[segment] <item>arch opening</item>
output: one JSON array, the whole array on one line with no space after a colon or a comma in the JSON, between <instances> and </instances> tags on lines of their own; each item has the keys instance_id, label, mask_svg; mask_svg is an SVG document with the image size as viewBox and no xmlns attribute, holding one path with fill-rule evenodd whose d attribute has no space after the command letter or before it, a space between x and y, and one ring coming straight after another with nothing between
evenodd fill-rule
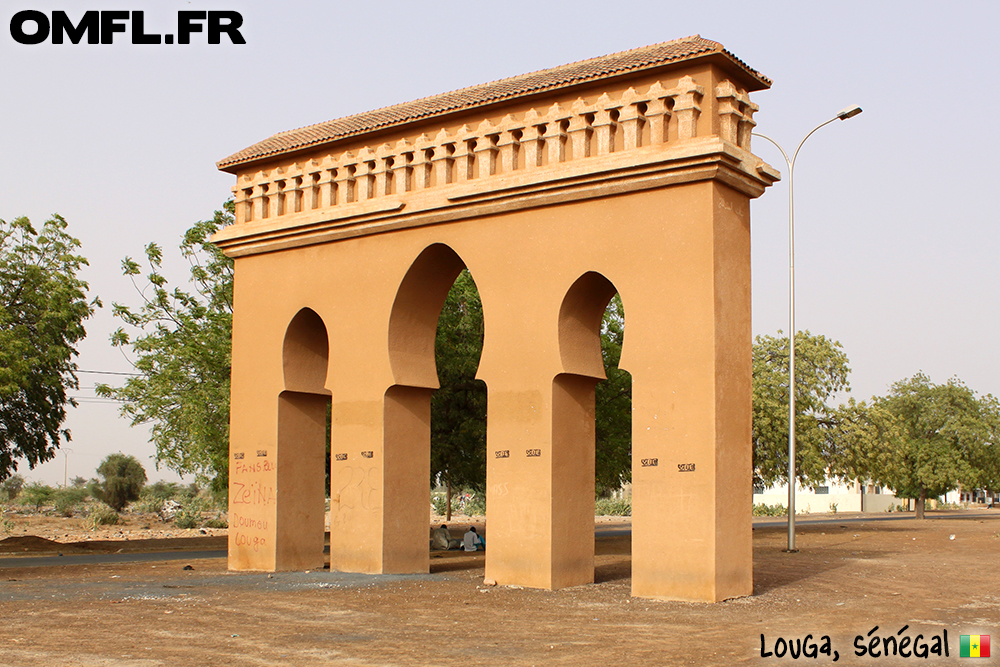
<instances>
[{"instance_id":1,"label":"arch opening","mask_svg":"<svg viewBox=\"0 0 1000 667\"><path fill-rule=\"evenodd\" d=\"M384 485L394 491L386 496L386 522L394 526L395 538L387 536L383 550L383 571L425 571L429 570L427 509L434 481L442 481L451 491L478 477L480 489L485 487L485 384L475 378L482 349L482 308L476 285L460 257L450 247L437 243L424 249L406 272L395 297L390 317L388 339L389 357L395 383L385 394L384 415ZM469 451L478 452L478 462L469 462Z\"/></svg>"},{"instance_id":2,"label":"arch opening","mask_svg":"<svg viewBox=\"0 0 1000 667\"><path fill-rule=\"evenodd\" d=\"M563 371L553 379L552 429L553 469L553 523L566 546L553 546L554 570L562 580L553 582L553 587L594 582L594 518L598 492L608 495L621 488L623 482L631 478L631 376L618 366L624 339L625 317L623 304L614 285L598 272L588 272L575 281L564 298L559 312L559 342Z\"/></svg>"},{"instance_id":3,"label":"arch opening","mask_svg":"<svg viewBox=\"0 0 1000 667\"><path fill-rule=\"evenodd\" d=\"M329 341L326 327L319 315L309 308L303 308L291 319L283 341L282 358L285 390L278 395L278 429L275 462L280 464L276 471L279 505L276 523L278 542L281 546L279 570L324 567L325 501L328 486L330 431L329 427L331 394L325 386L329 359Z\"/></svg>"}]
</instances>

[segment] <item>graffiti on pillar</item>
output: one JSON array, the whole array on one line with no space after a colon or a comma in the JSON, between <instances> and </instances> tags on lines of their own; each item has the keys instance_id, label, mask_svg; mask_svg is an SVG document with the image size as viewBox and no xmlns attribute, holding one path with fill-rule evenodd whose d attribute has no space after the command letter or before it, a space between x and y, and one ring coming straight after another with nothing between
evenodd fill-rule
<instances>
[{"instance_id":1,"label":"graffiti on pillar","mask_svg":"<svg viewBox=\"0 0 1000 667\"><path fill-rule=\"evenodd\" d=\"M498 450L494 452L496 459L502 459L509 458L510 454L509 450Z\"/></svg>"},{"instance_id":2,"label":"graffiti on pillar","mask_svg":"<svg viewBox=\"0 0 1000 667\"><path fill-rule=\"evenodd\" d=\"M682 463L678 465L678 472L694 472L696 468L695 463Z\"/></svg>"},{"instance_id":3,"label":"graffiti on pillar","mask_svg":"<svg viewBox=\"0 0 1000 667\"><path fill-rule=\"evenodd\" d=\"M363 467L345 466L338 471L335 477L333 497L331 507L335 506L338 512L359 508L366 511L377 509L379 469L375 467Z\"/></svg>"},{"instance_id":4,"label":"graffiti on pillar","mask_svg":"<svg viewBox=\"0 0 1000 667\"><path fill-rule=\"evenodd\" d=\"M645 458L641 460L641 467L658 467L658 458Z\"/></svg>"},{"instance_id":5,"label":"graffiti on pillar","mask_svg":"<svg viewBox=\"0 0 1000 667\"><path fill-rule=\"evenodd\" d=\"M541 455L541 449L527 449L526 452L526 456L529 457L540 457Z\"/></svg>"}]
</instances>

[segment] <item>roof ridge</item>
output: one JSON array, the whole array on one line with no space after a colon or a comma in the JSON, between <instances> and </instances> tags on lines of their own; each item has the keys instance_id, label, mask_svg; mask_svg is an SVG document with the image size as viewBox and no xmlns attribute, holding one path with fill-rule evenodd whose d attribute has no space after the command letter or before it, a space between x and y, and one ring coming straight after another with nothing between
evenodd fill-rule
<instances>
[{"instance_id":1,"label":"roof ridge","mask_svg":"<svg viewBox=\"0 0 1000 667\"><path fill-rule=\"evenodd\" d=\"M557 89L575 81L584 81L641 69L654 65L714 52L724 54L753 77L768 86L771 82L725 49L722 44L696 34L690 36L594 57L465 87L279 132L218 162L217 167L223 168L280 154L425 118L444 115L458 110L483 106L507 99ZM688 52L664 53L648 62L633 63L619 62L682 44L692 44ZM595 71L588 71L588 66L604 64ZM531 79L542 79L533 84Z\"/></svg>"}]
</instances>

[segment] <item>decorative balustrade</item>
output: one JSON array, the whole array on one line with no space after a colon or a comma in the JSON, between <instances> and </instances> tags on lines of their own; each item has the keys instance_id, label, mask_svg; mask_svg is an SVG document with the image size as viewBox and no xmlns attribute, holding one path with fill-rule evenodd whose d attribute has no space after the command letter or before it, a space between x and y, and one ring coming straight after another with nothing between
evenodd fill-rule
<instances>
[{"instance_id":1,"label":"decorative balustrade","mask_svg":"<svg viewBox=\"0 0 1000 667\"><path fill-rule=\"evenodd\" d=\"M261 221L309 211L347 205L452 184L460 184L502 175L542 169L551 165L696 139L705 90L687 75L669 90L656 81L644 93L630 87L616 100L605 93L591 104L579 97L568 109L557 103L542 112L533 108L519 117L509 113L495 124L486 118L474 129L466 125L451 135L443 128L433 137L423 134L411 141L403 137L397 143L359 149L242 176L234 189L238 223ZM749 152L756 107L747 94L727 79L714 89L719 120L719 137Z\"/></svg>"}]
</instances>

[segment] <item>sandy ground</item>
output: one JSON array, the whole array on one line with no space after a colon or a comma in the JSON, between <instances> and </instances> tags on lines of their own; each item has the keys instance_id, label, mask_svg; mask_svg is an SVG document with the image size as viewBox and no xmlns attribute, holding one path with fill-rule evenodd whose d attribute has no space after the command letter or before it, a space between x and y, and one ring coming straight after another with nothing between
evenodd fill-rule
<instances>
[{"instance_id":1,"label":"sandy ground","mask_svg":"<svg viewBox=\"0 0 1000 667\"><path fill-rule=\"evenodd\" d=\"M751 663L831 663L836 650L840 665L946 664L958 660L959 634L1000 634L1000 511L990 513L938 512L926 521L851 520L845 515L820 525L799 525L798 554L784 554L785 528L756 526L754 538L754 596L715 604L647 600L630 597L630 539L624 535L596 539L596 584L552 591L483 585L484 554L445 553L432 556L430 575L369 576L324 572L267 574L227 573L224 558L40 567L5 566L0 572L0 665L131 665L574 665L725 665ZM99 533L85 533L91 544L71 544L81 534L56 518L32 527L28 518L0 545L0 559L50 553L157 549L169 544L190 548L224 548L224 531L178 531L139 522ZM874 637L906 637L929 645L946 631L950 656L924 658L855 656L855 636L865 645ZM775 642L812 635L818 647L828 635L831 654L815 658L760 657L762 633L767 651L774 652ZM621 526L607 519L603 529ZM143 530L175 533L147 535Z\"/></svg>"}]
</instances>

